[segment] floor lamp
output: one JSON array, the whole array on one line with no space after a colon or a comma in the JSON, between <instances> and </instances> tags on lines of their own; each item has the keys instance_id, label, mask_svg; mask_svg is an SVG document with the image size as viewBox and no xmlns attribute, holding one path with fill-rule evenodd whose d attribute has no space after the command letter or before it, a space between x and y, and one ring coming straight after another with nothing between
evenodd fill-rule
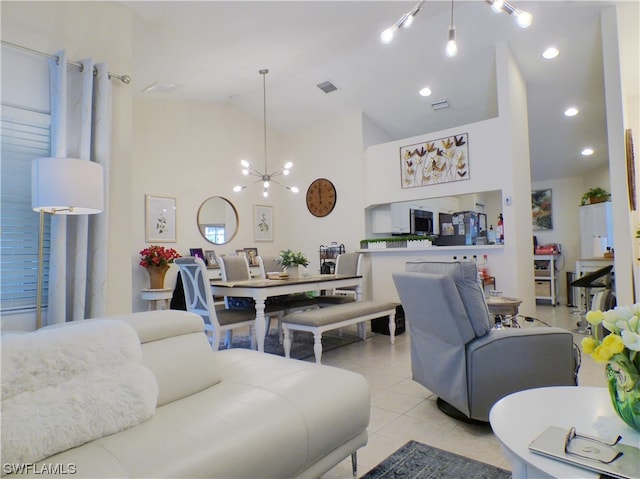
<instances>
[{"instance_id":1,"label":"floor lamp","mask_svg":"<svg viewBox=\"0 0 640 479\"><path fill-rule=\"evenodd\" d=\"M83 215L101 213L104 208L104 197L103 170L101 165L92 161L69 158L39 158L32 161L32 209L40 214L39 230L37 296L36 325L37 329L42 328L42 291L44 268L43 254L44 234L44 214Z\"/></svg>"}]
</instances>

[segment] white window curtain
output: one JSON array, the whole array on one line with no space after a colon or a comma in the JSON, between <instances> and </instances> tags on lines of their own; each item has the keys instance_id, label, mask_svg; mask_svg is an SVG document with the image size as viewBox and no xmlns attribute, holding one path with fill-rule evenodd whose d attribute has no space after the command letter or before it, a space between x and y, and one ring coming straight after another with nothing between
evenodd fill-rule
<instances>
[{"instance_id":1,"label":"white window curtain","mask_svg":"<svg viewBox=\"0 0 640 479\"><path fill-rule=\"evenodd\" d=\"M52 216L51 233L48 309L46 319L47 324L52 324L101 316L106 313L106 292L110 169L112 124L111 105L112 88L106 64L97 64L91 59L81 61L82 71L74 66L68 66L66 52L57 52L57 60L50 60L51 102L51 155L55 157L71 157L101 163L104 172L105 210L102 214L73 216L57 215Z\"/></svg>"}]
</instances>

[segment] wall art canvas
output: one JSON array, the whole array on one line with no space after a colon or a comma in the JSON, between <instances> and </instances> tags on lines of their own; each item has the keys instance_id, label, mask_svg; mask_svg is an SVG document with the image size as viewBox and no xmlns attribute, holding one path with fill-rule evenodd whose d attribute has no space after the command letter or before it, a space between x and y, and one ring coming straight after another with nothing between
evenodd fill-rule
<instances>
[{"instance_id":1,"label":"wall art canvas","mask_svg":"<svg viewBox=\"0 0 640 479\"><path fill-rule=\"evenodd\" d=\"M552 216L552 189L545 189L543 190L536 190L532 191L532 222L533 230L549 230L553 229Z\"/></svg>"},{"instance_id":2,"label":"wall art canvas","mask_svg":"<svg viewBox=\"0 0 640 479\"><path fill-rule=\"evenodd\" d=\"M470 179L469 166L468 143L468 134L462 134L411 145L400 147L401 183L401 188L410 188L466 180Z\"/></svg>"},{"instance_id":3,"label":"wall art canvas","mask_svg":"<svg viewBox=\"0 0 640 479\"><path fill-rule=\"evenodd\" d=\"M273 242L273 206L254 205L254 241L259 242Z\"/></svg>"},{"instance_id":4,"label":"wall art canvas","mask_svg":"<svg viewBox=\"0 0 640 479\"><path fill-rule=\"evenodd\" d=\"M146 195L146 242L176 242L176 198L159 197L150 195Z\"/></svg>"}]
</instances>

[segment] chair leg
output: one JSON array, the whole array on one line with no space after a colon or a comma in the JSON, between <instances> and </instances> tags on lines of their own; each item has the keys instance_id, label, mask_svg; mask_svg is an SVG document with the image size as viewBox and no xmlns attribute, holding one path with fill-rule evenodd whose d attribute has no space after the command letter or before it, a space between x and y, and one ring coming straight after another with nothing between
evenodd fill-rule
<instances>
[{"instance_id":1,"label":"chair leg","mask_svg":"<svg viewBox=\"0 0 640 479\"><path fill-rule=\"evenodd\" d=\"M357 474L357 451L356 451L351 454L352 470L352 475L355 477Z\"/></svg>"},{"instance_id":2,"label":"chair leg","mask_svg":"<svg viewBox=\"0 0 640 479\"><path fill-rule=\"evenodd\" d=\"M250 335L250 339L251 343L250 346L252 350L257 350L257 341L256 337L255 326L251 325L249 333Z\"/></svg>"},{"instance_id":3,"label":"chair leg","mask_svg":"<svg viewBox=\"0 0 640 479\"><path fill-rule=\"evenodd\" d=\"M211 340L211 344L213 351L218 351L219 349L219 343L220 341L219 332L215 330L212 333Z\"/></svg>"},{"instance_id":4,"label":"chair leg","mask_svg":"<svg viewBox=\"0 0 640 479\"><path fill-rule=\"evenodd\" d=\"M290 358L291 342L291 333L288 327L287 326L283 326L283 343L285 355L286 358Z\"/></svg>"},{"instance_id":5,"label":"chair leg","mask_svg":"<svg viewBox=\"0 0 640 479\"><path fill-rule=\"evenodd\" d=\"M231 349L232 346L233 332L232 330L227 330L226 332L224 345L226 349Z\"/></svg>"},{"instance_id":6,"label":"chair leg","mask_svg":"<svg viewBox=\"0 0 640 479\"><path fill-rule=\"evenodd\" d=\"M321 338L322 334L320 332L316 331L314 333L314 353L316 361L316 364L321 364L322 348Z\"/></svg>"}]
</instances>

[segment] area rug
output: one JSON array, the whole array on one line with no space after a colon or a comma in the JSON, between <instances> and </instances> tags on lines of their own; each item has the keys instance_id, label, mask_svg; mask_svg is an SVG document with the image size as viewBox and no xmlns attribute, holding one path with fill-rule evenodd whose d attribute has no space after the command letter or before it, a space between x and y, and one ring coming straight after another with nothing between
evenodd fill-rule
<instances>
[{"instance_id":1,"label":"area rug","mask_svg":"<svg viewBox=\"0 0 640 479\"><path fill-rule=\"evenodd\" d=\"M362 477L362 479L425 479L429 478L450 479L510 479L512 475L509 471L414 441L410 441Z\"/></svg>"},{"instance_id":2,"label":"area rug","mask_svg":"<svg viewBox=\"0 0 640 479\"><path fill-rule=\"evenodd\" d=\"M329 331L322 334L322 350L323 354L329 351L357 342L361 340L357 335L356 331L345 328L341 335L339 331ZM313 348L314 341L312 333L298 332L294 332L294 338L291 349L290 357L296 359L304 359L315 356ZM280 342L276 331L272 328L269 335L265 339L265 352L281 356L284 356L284 347ZM232 347L250 349L250 339L248 335L244 335L233 333Z\"/></svg>"}]
</instances>

